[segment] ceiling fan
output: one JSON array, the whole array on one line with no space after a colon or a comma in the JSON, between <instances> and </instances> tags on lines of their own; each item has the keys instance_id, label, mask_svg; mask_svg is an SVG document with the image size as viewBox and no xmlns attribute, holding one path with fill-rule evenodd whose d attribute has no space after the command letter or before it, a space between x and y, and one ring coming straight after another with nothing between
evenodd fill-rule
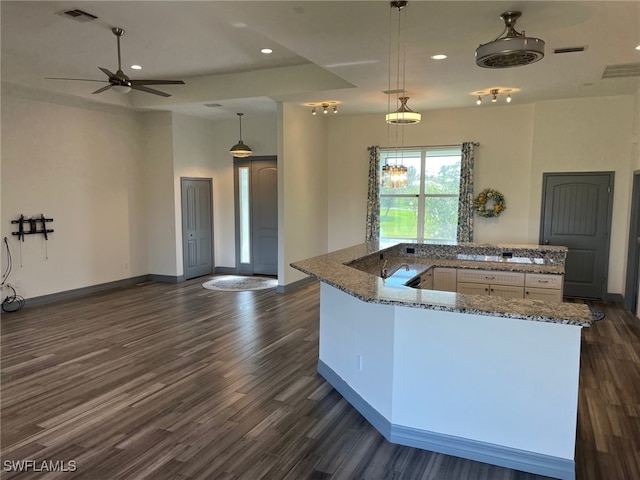
<instances>
[{"instance_id":1,"label":"ceiling fan","mask_svg":"<svg viewBox=\"0 0 640 480\"><path fill-rule=\"evenodd\" d=\"M108 83L110 84L91 93L97 94L112 88L119 93L128 93L131 89L166 97L170 97L170 94L148 87L148 85L165 85L186 84L181 80L135 80L131 79L122 71L121 66L120 38L126 32L121 28L115 27L110 29L117 39L118 63L118 69L115 74L103 67L97 67L108 76L108 80L100 80L58 77L44 77L49 79L83 81L87 81Z\"/></svg>"}]
</instances>

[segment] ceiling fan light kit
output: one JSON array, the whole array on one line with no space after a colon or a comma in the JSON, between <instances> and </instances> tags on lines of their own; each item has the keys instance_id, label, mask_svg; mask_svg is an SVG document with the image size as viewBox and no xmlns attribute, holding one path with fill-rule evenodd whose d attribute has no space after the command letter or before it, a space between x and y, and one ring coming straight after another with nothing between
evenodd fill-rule
<instances>
[{"instance_id":1,"label":"ceiling fan light kit","mask_svg":"<svg viewBox=\"0 0 640 480\"><path fill-rule=\"evenodd\" d=\"M250 147L243 143L242 138L242 123L241 118L242 120L243 113L237 113L239 118L240 132L240 138L238 143L233 146L230 150L231 155L236 158L246 158L252 155L252 151Z\"/></svg>"},{"instance_id":2,"label":"ceiling fan light kit","mask_svg":"<svg viewBox=\"0 0 640 480\"><path fill-rule=\"evenodd\" d=\"M505 23L505 27L502 33L494 40L485 44L481 44L476 50L476 64L481 67L486 68L505 68L528 65L536 62L542 59L544 55L545 42L541 39L530 37L526 37L524 32L518 32L515 28L516 20L521 16L521 12L515 11L508 11L501 14L500 17Z\"/></svg>"}]
</instances>

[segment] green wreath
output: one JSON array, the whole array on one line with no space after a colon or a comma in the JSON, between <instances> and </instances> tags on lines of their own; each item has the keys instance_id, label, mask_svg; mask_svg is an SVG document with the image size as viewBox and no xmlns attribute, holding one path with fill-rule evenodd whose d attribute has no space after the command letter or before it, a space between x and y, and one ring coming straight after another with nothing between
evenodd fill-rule
<instances>
[{"instance_id":1,"label":"green wreath","mask_svg":"<svg viewBox=\"0 0 640 480\"><path fill-rule=\"evenodd\" d=\"M478 195L474 201L473 207L478 215L487 218L491 218L499 216L506 208L504 196L499 192L492 189L485 189ZM494 203L487 205L490 201Z\"/></svg>"}]
</instances>

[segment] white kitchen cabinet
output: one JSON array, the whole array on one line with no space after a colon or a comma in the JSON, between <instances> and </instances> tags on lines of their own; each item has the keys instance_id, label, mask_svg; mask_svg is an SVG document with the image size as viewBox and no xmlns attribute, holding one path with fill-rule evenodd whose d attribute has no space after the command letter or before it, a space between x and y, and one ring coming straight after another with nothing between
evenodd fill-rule
<instances>
[{"instance_id":1,"label":"white kitchen cabinet","mask_svg":"<svg viewBox=\"0 0 640 480\"><path fill-rule=\"evenodd\" d=\"M433 268L431 268L426 271L420 274L420 281L419 288L422 289L433 289L433 283L434 285L433 276Z\"/></svg>"},{"instance_id":2,"label":"white kitchen cabinet","mask_svg":"<svg viewBox=\"0 0 640 480\"><path fill-rule=\"evenodd\" d=\"M455 268L437 267L433 269L433 290L456 292L457 290L457 269Z\"/></svg>"},{"instance_id":3,"label":"white kitchen cabinet","mask_svg":"<svg viewBox=\"0 0 640 480\"><path fill-rule=\"evenodd\" d=\"M524 290L525 277L523 273L515 272L506 272L483 270L466 270L460 269L457 273L457 291L460 293L497 296L505 298L523 298Z\"/></svg>"},{"instance_id":4,"label":"white kitchen cabinet","mask_svg":"<svg viewBox=\"0 0 640 480\"><path fill-rule=\"evenodd\" d=\"M526 273L524 298L528 299L555 302L562 302L563 296L563 283L564 277L563 275L541 274L534 274Z\"/></svg>"}]
</instances>

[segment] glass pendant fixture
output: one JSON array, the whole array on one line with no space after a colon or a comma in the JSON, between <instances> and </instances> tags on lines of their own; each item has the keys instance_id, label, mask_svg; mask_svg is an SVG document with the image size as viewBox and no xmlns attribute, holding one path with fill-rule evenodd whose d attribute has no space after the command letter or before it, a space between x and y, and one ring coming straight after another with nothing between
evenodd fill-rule
<instances>
[{"instance_id":1,"label":"glass pendant fixture","mask_svg":"<svg viewBox=\"0 0 640 480\"><path fill-rule=\"evenodd\" d=\"M389 188L405 188L408 183L408 170L406 166L402 165L391 165L387 163L382 167L381 186Z\"/></svg>"},{"instance_id":2,"label":"glass pendant fixture","mask_svg":"<svg viewBox=\"0 0 640 480\"><path fill-rule=\"evenodd\" d=\"M240 158L244 158L248 157L252 155L252 151L250 147L244 144L242 140L242 124L241 119L244 113L237 113L239 118L240 132L240 138L239 142L230 149L230 152L233 157Z\"/></svg>"},{"instance_id":3,"label":"glass pendant fixture","mask_svg":"<svg viewBox=\"0 0 640 480\"><path fill-rule=\"evenodd\" d=\"M406 95L405 84L406 69L405 62L405 54L406 48L402 36L402 22L404 17L406 24L406 10L403 14L403 10L409 2L405 0L394 0L390 2L391 12L395 9L398 13L398 29L396 71L396 90L391 90L392 66L392 52L393 48L392 33L392 12L389 18L389 72L388 81L389 85L387 90L388 100L387 113L385 118L387 125L387 143L390 148L390 127L394 126L396 139L395 143L396 155L391 164L387 156L384 164L381 169L380 181L381 187L395 189L407 188L408 184L408 169L402 161L404 142L404 130L402 126L419 123L422 116L408 107L407 103L410 98ZM391 112L391 93L396 93L396 101L397 111Z\"/></svg>"}]
</instances>

